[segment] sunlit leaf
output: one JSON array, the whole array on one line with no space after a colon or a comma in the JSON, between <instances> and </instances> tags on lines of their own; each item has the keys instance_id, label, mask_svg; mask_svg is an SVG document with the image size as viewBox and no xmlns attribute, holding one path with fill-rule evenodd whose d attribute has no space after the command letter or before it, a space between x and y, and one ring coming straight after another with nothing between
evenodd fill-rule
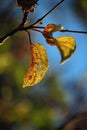
<instances>
[{"instance_id":1,"label":"sunlit leaf","mask_svg":"<svg viewBox=\"0 0 87 130\"><path fill-rule=\"evenodd\" d=\"M61 62L59 63L64 63L66 60L70 58L75 51L76 47L76 43L74 37L70 36L65 36L63 37L55 38L56 40L56 44L60 52L61 56Z\"/></svg>"},{"instance_id":2,"label":"sunlit leaf","mask_svg":"<svg viewBox=\"0 0 87 130\"><path fill-rule=\"evenodd\" d=\"M55 43L55 38L53 38L53 32L59 31L63 29L63 26L59 24L59 25L52 24L48 24L45 28L42 33L45 38L47 43L53 46L57 45Z\"/></svg>"},{"instance_id":3,"label":"sunlit leaf","mask_svg":"<svg viewBox=\"0 0 87 130\"><path fill-rule=\"evenodd\" d=\"M31 64L27 73L24 78L24 80L23 87L32 86L33 86L39 83L43 78L45 74L48 69L49 65L48 64L48 57L46 51L46 49L41 44L37 43L36 44L32 44L32 55L31 60L32 58L31 63Z\"/></svg>"},{"instance_id":4,"label":"sunlit leaf","mask_svg":"<svg viewBox=\"0 0 87 130\"><path fill-rule=\"evenodd\" d=\"M49 24L45 27L44 31L50 33L52 33L63 29L63 26L59 24L60 25L50 24Z\"/></svg>"},{"instance_id":5,"label":"sunlit leaf","mask_svg":"<svg viewBox=\"0 0 87 130\"><path fill-rule=\"evenodd\" d=\"M61 62L59 63L64 63L65 61L71 57L74 52L76 48L76 45L74 37L70 36L66 36L57 38L54 38L53 35L54 32L63 30L63 26L62 25L48 24L45 28L42 33L45 38L46 42L52 46L57 46L60 52L61 56Z\"/></svg>"}]
</instances>

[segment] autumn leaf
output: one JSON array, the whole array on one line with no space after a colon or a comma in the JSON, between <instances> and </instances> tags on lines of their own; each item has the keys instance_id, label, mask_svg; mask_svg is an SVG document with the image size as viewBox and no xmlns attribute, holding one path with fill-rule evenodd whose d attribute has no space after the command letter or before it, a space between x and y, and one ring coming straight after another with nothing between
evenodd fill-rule
<instances>
[{"instance_id":1,"label":"autumn leaf","mask_svg":"<svg viewBox=\"0 0 87 130\"><path fill-rule=\"evenodd\" d=\"M75 51L76 47L76 43L74 37L72 36L65 36L63 37L55 38L56 40L56 45L58 48L60 52L61 56L61 62L59 63L64 63L66 60L70 58Z\"/></svg>"},{"instance_id":2,"label":"autumn leaf","mask_svg":"<svg viewBox=\"0 0 87 130\"><path fill-rule=\"evenodd\" d=\"M24 80L23 87L32 86L33 86L39 83L43 78L49 67L48 60L48 58L45 47L38 43L34 44L32 44L32 57L30 58L32 58L30 67L29 68L27 73L24 78Z\"/></svg>"},{"instance_id":3,"label":"autumn leaf","mask_svg":"<svg viewBox=\"0 0 87 130\"><path fill-rule=\"evenodd\" d=\"M59 63L64 63L66 60L70 58L75 51L76 47L76 43L75 40L73 36L67 36L56 38L53 37L53 34L54 32L63 30L63 26L62 25L48 24L45 28L42 33L46 40L46 42L52 46L57 46L58 50L59 49L61 56L61 62Z\"/></svg>"},{"instance_id":4,"label":"autumn leaf","mask_svg":"<svg viewBox=\"0 0 87 130\"><path fill-rule=\"evenodd\" d=\"M56 43L55 38L53 38L53 32L55 32L63 29L63 26L59 24L59 25L52 24L48 24L45 28L42 33L46 40L46 42L52 46L53 46L57 45L55 43L55 41Z\"/></svg>"}]
</instances>

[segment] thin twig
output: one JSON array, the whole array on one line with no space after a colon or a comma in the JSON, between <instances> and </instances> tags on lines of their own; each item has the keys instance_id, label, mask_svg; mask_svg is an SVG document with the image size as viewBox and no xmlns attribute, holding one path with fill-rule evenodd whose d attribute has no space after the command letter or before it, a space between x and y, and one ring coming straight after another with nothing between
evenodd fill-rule
<instances>
[{"instance_id":1,"label":"thin twig","mask_svg":"<svg viewBox=\"0 0 87 130\"><path fill-rule=\"evenodd\" d=\"M71 30L65 29L67 30L60 30L60 32L69 32L76 33L87 34L87 31L81 31Z\"/></svg>"},{"instance_id":2,"label":"thin twig","mask_svg":"<svg viewBox=\"0 0 87 130\"><path fill-rule=\"evenodd\" d=\"M44 29L46 27L39 26L35 26L29 25L31 26L27 26L23 28L25 30L37 28L40 29Z\"/></svg>"},{"instance_id":3,"label":"thin twig","mask_svg":"<svg viewBox=\"0 0 87 130\"><path fill-rule=\"evenodd\" d=\"M22 22L19 26L20 28L24 27L25 24L27 20L28 16L28 13L30 12L23 12L24 16L23 17Z\"/></svg>"},{"instance_id":4,"label":"thin twig","mask_svg":"<svg viewBox=\"0 0 87 130\"><path fill-rule=\"evenodd\" d=\"M63 2L65 1L63 0L62 0L59 2L51 9L44 15L39 19L35 22L29 26L27 26L24 28L25 30L29 29L34 26L37 27L35 25L42 21L47 15L48 15L55 9Z\"/></svg>"},{"instance_id":5,"label":"thin twig","mask_svg":"<svg viewBox=\"0 0 87 130\"><path fill-rule=\"evenodd\" d=\"M63 2L65 1L63 0L62 0L59 2L51 9L44 15L30 26L33 26L40 22L41 21L48 15L57 7Z\"/></svg>"},{"instance_id":6,"label":"thin twig","mask_svg":"<svg viewBox=\"0 0 87 130\"><path fill-rule=\"evenodd\" d=\"M34 29L32 28L33 31L36 31L41 33L43 32L37 29Z\"/></svg>"},{"instance_id":7,"label":"thin twig","mask_svg":"<svg viewBox=\"0 0 87 130\"><path fill-rule=\"evenodd\" d=\"M66 30L62 29L64 30L59 30L59 32L65 32L63 33L67 32L78 33L84 34L87 34L87 31L80 31L74 30L64 29ZM40 26L34 26L32 27L34 31L35 29L37 32L37 29L44 29L46 27Z\"/></svg>"}]
</instances>

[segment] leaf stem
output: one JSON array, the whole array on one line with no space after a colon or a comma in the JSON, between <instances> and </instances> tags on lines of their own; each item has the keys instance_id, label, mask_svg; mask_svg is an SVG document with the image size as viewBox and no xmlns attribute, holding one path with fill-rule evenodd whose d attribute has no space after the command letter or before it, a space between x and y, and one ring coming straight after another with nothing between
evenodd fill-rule
<instances>
[{"instance_id":1,"label":"leaf stem","mask_svg":"<svg viewBox=\"0 0 87 130\"><path fill-rule=\"evenodd\" d=\"M36 31L41 33L43 32L37 29L33 29L31 30Z\"/></svg>"},{"instance_id":2,"label":"leaf stem","mask_svg":"<svg viewBox=\"0 0 87 130\"><path fill-rule=\"evenodd\" d=\"M30 49L31 54L30 52L31 56L31 63L30 64L32 67L34 59L33 54L33 46L31 38L30 32L26 30L26 31L28 34L28 35L30 46L29 45Z\"/></svg>"},{"instance_id":3,"label":"leaf stem","mask_svg":"<svg viewBox=\"0 0 87 130\"><path fill-rule=\"evenodd\" d=\"M32 43L30 33L27 29L26 31L28 35L29 41L31 43Z\"/></svg>"}]
</instances>

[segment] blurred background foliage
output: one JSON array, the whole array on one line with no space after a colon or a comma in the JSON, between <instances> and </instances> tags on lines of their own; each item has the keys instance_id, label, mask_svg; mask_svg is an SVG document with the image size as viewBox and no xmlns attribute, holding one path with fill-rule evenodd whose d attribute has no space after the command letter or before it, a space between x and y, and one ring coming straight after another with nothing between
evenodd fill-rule
<instances>
[{"instance_id":1,"label":"blurred background foliage","mask_svg":"<svg viewBox=\"0 0 87 130\"><path fill-rule=\"evenodd\" d=\"M0 47L0 130L57 130L75 114L80 113L87 112L87 71L81 72L83 73L78 74L78 78L64 79L63 74L66 76L68 68L69 66L70 70L70 75L72 75L71 71L73 71L73 67L75 62L73 57L73 64L72 61L65 65L60 66L57 60L56 63L56 57L58 58L58 54L52 61L54 55L50 47L48 49L48 45L44 44L45 40L40 38L40 34L35 33L31 32L32 36L32 41L39 42L43 43L47 49L49 57L50 67L45 77L41 83L33 87L22 89L23 78L26 73L29 66L30 60L30 55L28 45L28 38L26 32L19 32L13 36L9 39L2 45ZM63 14L65 9L68 13L71 8L73 13L70 17L76 17L80 23L82 21L81 25L87 32L87 26L84 28L87 23L87 0L64 0L66 1L46 18L43 21L44 26L52 21L52 23L60 22L63 23L61 20L65 17ZM17 6L16 0L1 0L0 9L0 37L10 31L17 26L21 22L22 18L22 12ZM29 15L29 22L31 23L39 18L51 8L59 1L57 0L49 1L45 0L43 1L39 0L35 13ZM67 26L67 21L65 20L64 22L64 26ZM70 26L72 30L75 24ZM77 68L81 65L77 62ZM69 19L68 14L65 19L67 19ZM86 64L86 56L85 58L84 64ZM53 56L50 58L51 54ZM79 58L79 55L76 57ZM87 35L86 40L87 42ZM81 48L84 49L85 47ZM78 34L77 33L76 38Z\"/></svg>"}]
</instances>

